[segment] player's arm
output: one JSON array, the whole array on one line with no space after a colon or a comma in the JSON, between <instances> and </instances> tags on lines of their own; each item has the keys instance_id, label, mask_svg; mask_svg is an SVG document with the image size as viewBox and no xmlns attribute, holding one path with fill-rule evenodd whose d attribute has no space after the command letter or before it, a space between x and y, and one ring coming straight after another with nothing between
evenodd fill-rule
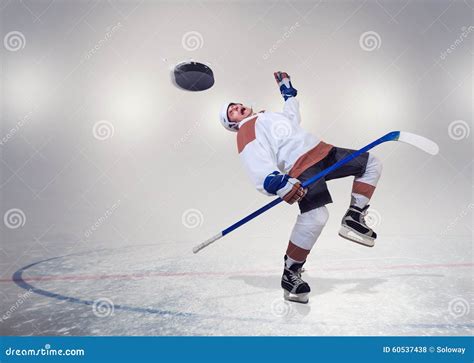
<instances>
[{"instance_id":1,"label":"player's arm","mask_svg":"<svg viewBox=\"0 0 474 363\"><path fill-rule=\"evenodd\" d=\"M240 154L241 160L248 174L256 187L257 190L267 195L278 195L287 202L291 204L302 199L307 191L301 188L301 184L297 179L291 178L287 175L274 170L278 169L274 162L271 153L261 144L257 140L248 144Z\"/></svg>"}]
</instances>

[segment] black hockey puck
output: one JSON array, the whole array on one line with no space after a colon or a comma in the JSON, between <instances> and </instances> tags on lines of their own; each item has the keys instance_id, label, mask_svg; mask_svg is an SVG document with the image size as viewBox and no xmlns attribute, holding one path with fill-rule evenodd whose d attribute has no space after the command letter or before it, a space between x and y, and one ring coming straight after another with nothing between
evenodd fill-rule
<instances>
[{"instance_id":1,"label":"black hockey puck","mask_svg":"<svg viewBox=\"0 0 474 363\"><path fill-rule=\"evenodd\" d=\"M214 82L214 78L213 73L210 67L201 63L195 62L184 62L177 65L174 70L174 75L176 84L180 87L187 90L192 91L202 91L208 89L213 86Z\"/></svg>"}]
</instances>

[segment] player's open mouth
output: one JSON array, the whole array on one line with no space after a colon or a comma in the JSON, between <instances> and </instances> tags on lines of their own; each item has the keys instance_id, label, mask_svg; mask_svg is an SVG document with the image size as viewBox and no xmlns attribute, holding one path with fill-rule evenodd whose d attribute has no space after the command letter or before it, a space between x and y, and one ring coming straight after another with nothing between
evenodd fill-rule
<instances>
[{"instance_id":1,"label":"player's open mouth","mask_svg":"<svg viewBox=\"0 0 474 363\"><path fill-rule=\"evenodd\" d=\"M241 115L244 115L246 108L244 107L242 108L241 109Z\"/></svg>"}]
</instances>

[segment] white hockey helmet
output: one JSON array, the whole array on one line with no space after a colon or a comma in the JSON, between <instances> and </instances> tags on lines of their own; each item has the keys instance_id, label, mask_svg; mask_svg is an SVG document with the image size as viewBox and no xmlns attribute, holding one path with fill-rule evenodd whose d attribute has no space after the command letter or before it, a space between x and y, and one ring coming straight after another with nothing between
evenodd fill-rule
<instances>
[{"instance_id":1,"label":"white hockey helmet","mask_svg":"<svg viewBox=\"0 0 474 363\"><path fill-rule=\"evenodd\" d=\"M233 122L229 121L228 116L228 110L229 106L234 104L236 103L225 103L222 107L220 113L220 120L222 124L227 130L237 132L238 130L238 122Z\"/></svg>"}]
</instances>

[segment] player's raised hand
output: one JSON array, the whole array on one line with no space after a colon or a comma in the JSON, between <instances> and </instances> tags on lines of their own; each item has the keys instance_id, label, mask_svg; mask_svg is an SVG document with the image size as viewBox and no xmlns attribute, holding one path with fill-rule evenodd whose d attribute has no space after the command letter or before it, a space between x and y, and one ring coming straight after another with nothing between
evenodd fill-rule
<instances>
[{"instance_id":1,"label":"player's raised hand","mask_svg":"<svg viewBox=\"0 0 474 363\"><path fill-rule=\"evenodd\" d=\"M297 91L292 85L291 80L289 75L285 72L277 71L279 72L274 72L274 76L277 83L279 87L281 93L285 101L289 98L291 97L295 97L297 95Z\"/></svg>"}]
</instances>

